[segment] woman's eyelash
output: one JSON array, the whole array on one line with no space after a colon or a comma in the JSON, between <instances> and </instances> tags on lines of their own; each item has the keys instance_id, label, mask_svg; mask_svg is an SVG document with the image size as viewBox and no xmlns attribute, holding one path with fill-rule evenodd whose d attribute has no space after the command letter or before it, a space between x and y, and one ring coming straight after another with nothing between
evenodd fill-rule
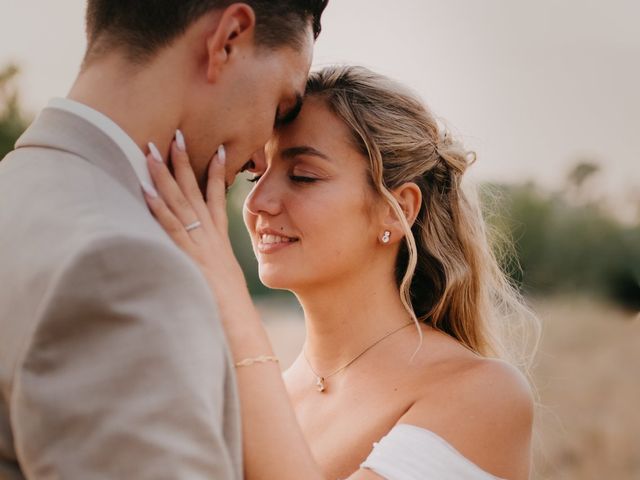
<instances>
[{"instance_id":1,"label":"woman's eyelash","mask_svg":"<svg viewBox=\"0 0 640 480\"><path fill-rule=\"evenodd\" d=\"M318 179L311 177L292 175L291 174L290 179L293 181L299 183L312 183L318 180ZM261 179L262 175L259 175L252 178L248 178L247 181L251 183L256 183Z\"/></svg>"},{"instance_id":2,"label":"woman's eyelash","mask_svg":"<svg viewBox=\"0 0 640 480\"><path fill-rule=\"evenodd\" d=\"M290 178L292 181L300 183L312 183L316 181L317 181L317 179L312 177L308 177L302 176L291 175Z\"/></svg>"}]
</instances>

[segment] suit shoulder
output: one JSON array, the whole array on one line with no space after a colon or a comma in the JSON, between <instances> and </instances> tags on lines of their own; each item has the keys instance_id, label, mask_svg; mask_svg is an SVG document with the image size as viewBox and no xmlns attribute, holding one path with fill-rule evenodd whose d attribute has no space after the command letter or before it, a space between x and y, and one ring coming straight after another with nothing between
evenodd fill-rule
<instances>
[{"instance_id":1,"label":"suit shoulder","mask_svg":"<svg viewBox=\"0 0 640 480\"><path fill-rule=\"evenodd\" d=\"M137 284L137 288L146 283L149 295L168 287L175 293L191 289L198 293L205 287L204 280L195 264L167 238L157 237L144 233L115 229L91 232L68 255L61 269L60 281L64 284L65 277L84 278L99 284Z\"/></svg>"},{"instance_id":2,"label":"suit shoulder","mask_svg":"<svg viewBox=\"0 0 640 480\"><path fill-rule=\"evenodd\" d=\"M148 349L166 346L169 350L190 348L195 352L203 352L209 349L226 351L225 342L214 298L204 278L195 265L173 248L160 241L121 235L103 235L94 238L77 251L61 266L44 299L37 324L38 338L49 337L51 332L73 332L77 335L88 332L102 332L102 336L111 333L119 337L140 340L145 337Z\"/></svg>"}]
</instances>

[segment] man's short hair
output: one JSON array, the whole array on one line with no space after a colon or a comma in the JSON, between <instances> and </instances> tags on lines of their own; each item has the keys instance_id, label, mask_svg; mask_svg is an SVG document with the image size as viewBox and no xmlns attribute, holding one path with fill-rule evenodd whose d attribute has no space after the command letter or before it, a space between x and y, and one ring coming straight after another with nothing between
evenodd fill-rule
<instances>
[{"instance_id":1,"label":"man's short hair","mask_svg":"<svg viewBox=\"0 0 640 480\"><path fill-rule=\"evenodd\" d=\"M88 45L85 62L115 48L123 48L130 60L136 63L143 63L185 31L194 22L211 10L223 9L238 1L228 0L88 0L86 22ZM286 45L298 47L307 28L310 23L316 39L321 31L321 16L329 0L240 0L244 3L252 7L256 15L256 26L255 41L260 46L275 48Z\"/></svg>"}]
</instances>

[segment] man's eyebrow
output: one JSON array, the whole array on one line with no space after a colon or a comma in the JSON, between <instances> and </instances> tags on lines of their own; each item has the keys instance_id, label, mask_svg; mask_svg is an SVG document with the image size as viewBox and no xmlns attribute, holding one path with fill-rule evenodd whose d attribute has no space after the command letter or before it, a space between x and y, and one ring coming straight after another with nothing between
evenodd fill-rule
<instances>
[{"instance_id":1,"label":"man's eyebrow","mask_svg":"<svg viewBox=\"0 0 640 480\"><path fill-rule=\"evenodd\" d=\"M286 112L282 113L278 112L278 116L276 119L276 127L280 126L285 125L293 121L298 115L302 107L303 101L303 95L299 93L296 96L296 100L295 105Z\"/></svg>"},{"instance_id":2,"label":"man's eyebrow","mask_svg":"<svg viewBox=\"0 0 640 480\"><path fill-rule=\"evenodd\" d=\"M285 159L291 159L297 156L302 155L307 155L316 156L326 160L330 160L325 154L310 146L297 146L288 148L282 151L281 156Z\"/></svg>"}]
</instances>

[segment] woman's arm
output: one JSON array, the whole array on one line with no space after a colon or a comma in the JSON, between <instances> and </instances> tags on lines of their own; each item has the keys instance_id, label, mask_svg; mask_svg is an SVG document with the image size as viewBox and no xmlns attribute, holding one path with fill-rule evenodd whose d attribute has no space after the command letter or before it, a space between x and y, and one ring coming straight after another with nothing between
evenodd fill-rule
<instances>
[{"instance_id":1,"label":"woman's arm","mask_svg":"<svg viewBox=\"0 0 640 480\"><path fill-rule=\"evenodd\" d=\"M217 300L230 349L235 362L265 355L272 356L273 352L265 330L247 289L243 273L233 254L228 237L224 178L225 170L224 159L217 155L211 161L207 191L208 203L204 202L186 153L179 150L173 141L172 153L175 181L164 163L157 162L149 155L148 166L161 197L146 196L148 204L157 219L178 245L199 264ZM245 475L248 480L265 479L318 480L322 478L321 470L315 461L301 431L284 385L278 363L266 362L237 368L237 379L242 411ZM187 232L184 226L200 220L202 226Z\"/></svg>"}]
</instances>

